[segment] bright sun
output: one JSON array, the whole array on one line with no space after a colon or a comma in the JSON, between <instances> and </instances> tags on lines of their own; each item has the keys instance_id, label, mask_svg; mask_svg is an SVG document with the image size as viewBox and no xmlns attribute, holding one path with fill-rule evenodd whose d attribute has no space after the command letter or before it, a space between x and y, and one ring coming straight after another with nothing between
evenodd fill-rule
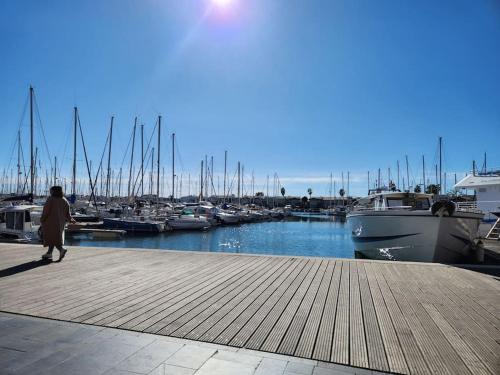
<instances>
[{"instance_id":1,"label":"bright sun","mask_svg":"<svg viewBox=\"0 0 500 375\"><path fill-rule=\"evenodd\" d=\"M221 7L225 7L231 4L234 0L211 0L216 6Z\"/></svg>"}]
</instances>

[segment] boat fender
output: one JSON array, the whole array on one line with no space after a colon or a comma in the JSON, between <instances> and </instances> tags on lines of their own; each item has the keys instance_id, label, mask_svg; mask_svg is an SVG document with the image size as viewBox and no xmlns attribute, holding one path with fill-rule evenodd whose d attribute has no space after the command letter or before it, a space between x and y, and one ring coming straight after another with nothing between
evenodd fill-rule
<instances>
[{"instance_id":1,"label":"boat fender","mask_svg":"<svg viewBox=\"0 0 500 375\"><path fill-rule=\"evenodd\" d=\"M456 209L455 203L451 201L438 201L433 204L431 208L431 211L433 215L442 216L452 216L454 213Z\"/></svg>"}]
</instances>

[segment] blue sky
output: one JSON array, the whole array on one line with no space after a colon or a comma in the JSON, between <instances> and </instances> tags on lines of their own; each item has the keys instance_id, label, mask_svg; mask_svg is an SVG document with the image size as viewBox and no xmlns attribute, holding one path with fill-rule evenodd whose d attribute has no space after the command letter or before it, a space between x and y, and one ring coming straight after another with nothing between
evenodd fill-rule
<instances>
[{"instance_id":1,"label":"blue sky","mask_svg":"<svg viewBox=\"0 0 500 375\"><path fill-rule=\"evenodd\" d=\"M175 132L178 140L178 173L196 175L204 155L215 156L215 174L222 173L224 150L229 152L229 172L232 176L238 159L245 165L246 181L254 170L258 190L262 190L267 175L277 173L289 194L303 195L310 185L316 195L328 195L330 171L338 181L341 171L351 173L351 194L366 193L366 172L382 168L384 176L408 155L410 163L410 179L419 182L422 173L421 158L424 153L430 175L437 160L437 136L443 136L445 149L444 165L448 175L469 170L473 159L480 160L486 151L489 165L500 167L500 5L494 0L469 1L461 0L423 1L359 1L237 0L222 9L209 0L1 1L0 5L0 112L3 136L0 140L0 168L13 167L12 152L19 124L23 135L23 148L28 151L28 118L20 121L30 83L35 87L41 118L51 155L62 160L62 174L69 176L72 106L78 105L90 157L98 163L112 114L115 118L112 167L119 169L136 115L149 135L159 114L163 115L162 167L170 174L170 133ZM84 173L82 155L79 149L79 175ZM42 153L42 166L49 166L47 152ZM38 125L36 144L44 148Z\"/></svg>"}]
</instances>

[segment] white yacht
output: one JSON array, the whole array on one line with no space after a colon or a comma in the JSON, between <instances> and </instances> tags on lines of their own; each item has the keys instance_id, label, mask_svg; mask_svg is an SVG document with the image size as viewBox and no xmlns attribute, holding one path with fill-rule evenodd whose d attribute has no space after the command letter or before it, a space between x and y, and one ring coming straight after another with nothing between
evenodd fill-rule
<instances>
[{"instance_id":1,"label":"white yacht","mask_svg":"<svg viewBox=\"0 0 500 375\"><path fill-rule=\"evenodd\" d=\"M33 242L37 242L40 238L39 233L40 223L40 219L43 207L36 205L16 205L14 206L8 206L0 209L0 238L7 240Z\"/></svg>"},{"instance_id":2,"label":"white yacht","mask_svg":"<svg viewBox=\"0 0 500 375\"><path fill-rule=\"evenodd\" d=\"M483 216L482 212L476 209L464 210L457 209L453 202L445 201L432 202L432 195L428 194L386 191L382 192L370 192L366 198L361 199L347 217L352 229L352 236L357 257L376 259L407 261L451 263L459 263L474 255L475 241L479 224Z\"/></svg>"},{"instance_id":3,"label":"white yacht","mask_svg":"<svg viewBox=\"0 0 500 375\"><path fill-rule=\"evenodd\" d=\"M167 223L170 228L174 230L201 230L208 229L211 225L207 218L203 216L194 215L196 214L191 210L185 207L179 216L172 216L167 219Z\"/></svg>"}]
</instances>

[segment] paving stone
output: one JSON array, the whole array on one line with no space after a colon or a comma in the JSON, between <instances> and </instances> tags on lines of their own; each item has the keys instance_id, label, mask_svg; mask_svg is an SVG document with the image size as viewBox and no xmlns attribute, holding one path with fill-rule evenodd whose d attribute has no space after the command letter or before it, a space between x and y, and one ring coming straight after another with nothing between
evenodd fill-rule
<instances>
[{"instance_id":1,"label":"paving stone","mask_svg":"<svg viewBox=\"0 0 500 375\"><path fill-rule=\"evenodd\" d=\"M219 350L214 356L213 358L240 363L253 366L255 369L259 365L263 358L263 357L252 355L221 350Z\"/></svg>"},{"instance_id":2,"label":"paving stone","mask_svg":"<svg viewBox=\"0 0 500 375\"><path fill-rule=\"evenodd\" d=\"M146 374L150 372L163 362L165 361L184 346L182 344L170 342L159 342L157 341L141 349L117 365L116 368Z\"/></svg>"},{"instance_id":3,"label":"paving stone","mask_svg":"<svg viewBox=\"0 0 500 375\"><path fill-rule=\"evenodd\" d=\"M61 351L56 351L51 354L32 362L27 365L13 367L14 373L19 375L24 374L28 375L33 375L41 373L45 371L50 371L54 367L63 362L71 357L67 352Z\"/></svg>"},{"instance_id":4,"label":"paving stone","mask_svg":"<svg viewBox=\"0 0 500 375\"><path fill-rule=\"evenodd\" d=\"M342 371L343 370L338 370L330 368L320 367L315 367L313 371L313 375L350 375L354 374L354 373Z\"/></svg>"},{"instance_id":5,"label":"paving stone","mask_svg":"<svg viewBox=\"0 0 500 375\"><path fill-rule=\"evenodd\" d=\"M194 374L196 370L178 366L168 365L163 363L147 375L192 375Z\"/></svg>"},{"instance_id":6,"label":"paving stone","mask_svg":"<svg viewBox=\"0 0 500 375\"><path fill-rule=\"evenodd\" d=\"M304 375L311 375L315 366L313 364L300 362L288 362L287 366L285 369L285 373L290 373Z\"/></svg>"},{"instance_id":7,"label":"paving stone","mask_svg":"<svg viewBox=\"0 0 500 375\"><path fill-rule=\"evenodd\" d=\"M105 375L138 375L138 373L133 372L121 369L112 368L104 373L102 374Z\"/></svg>"},{"instance_id":8,"label":"paving stone","mask_svg":"<svg viewBox=\"0 0 500 375\"><path fill-rule=\"evenodd\" d=\"M227 361L214 358L210 358L194 375L254 375L254 368L253 366L235 362L231 361Z\"/></svg>"},{"instance_id":9,"label":"paving stone","mask_svg":"<svg viewBox=\"0 0 500 375\"><path fill-rule=\"evenodd\" d=\"M325 362L318 362L318 367L336 370L337 371L341 373L352 374L357 373L355 372L361 370L356 368L338 364Z\"/></svg>"},{"instance_id":10,"label":"paving stone","mask_svg":"<svg viewBox=\"0 0 500 375\"><path fill-rule=\"evenodd\" d=\"M166 364L194 369L199 369L217 350L196 346L190 345L186 345L178 351L166 361Z\"/></svg>"},{"instance_id":11,"label":"paving stone","mask_svg":"<svg viewBox=\"0 0 500 375\"><path fill-rule=\"evenodd\" d=\"M263 358L254 375L280 375L284 373L286 366L288 362L287 361L269 358Z\"/></svg>"}]
</instances>

